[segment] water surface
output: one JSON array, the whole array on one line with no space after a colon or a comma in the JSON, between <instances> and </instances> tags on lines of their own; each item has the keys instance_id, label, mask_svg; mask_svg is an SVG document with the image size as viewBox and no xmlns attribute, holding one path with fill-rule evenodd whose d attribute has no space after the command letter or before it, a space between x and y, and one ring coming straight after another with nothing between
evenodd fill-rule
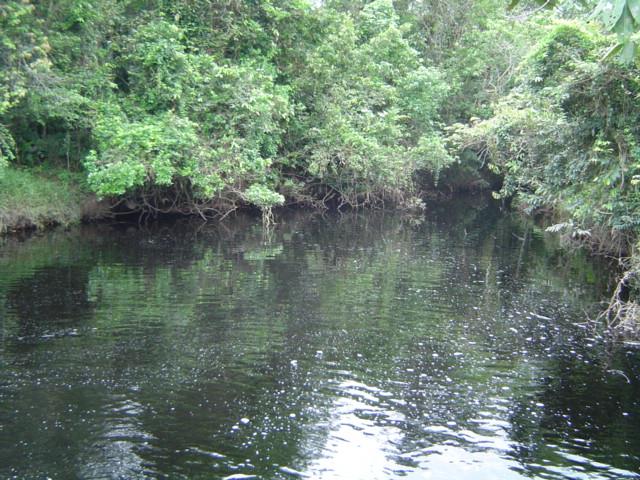
<instances>
[{"instance_id":1,"label":"water surface","mask_svg":"<svg viewBox=\"0 0 640 480\"><path fill-rule=\"evenodd\" d=\"M406 217L394 212L351 213L340 216L285 214L271 233L265 233L254 218L238 217L221 225L180 222L142 227L116 225L81 228L0 243L0 478L146 478L489 479L640 478L640 354L631 346L611 350L585 323L585 314L603 291L606 275L580 256L565 256L534 226L495 215L478 203L457 210L429 208L424 218Z\"/></svg>"}]
</instances>

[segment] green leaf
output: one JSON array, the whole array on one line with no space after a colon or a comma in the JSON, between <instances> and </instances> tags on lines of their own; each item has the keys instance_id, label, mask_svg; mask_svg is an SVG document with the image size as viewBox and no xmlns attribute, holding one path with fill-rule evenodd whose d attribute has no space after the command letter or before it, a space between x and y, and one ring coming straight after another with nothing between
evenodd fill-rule
<instances>
[{"instance_id":1,"label":"green leaf","mask_svg":"<svg viewBox=\"0 0 640 480\"><path fill-rule=\"evenodd\" d=\"M599 7L600 16L603 23L608 30L614 31L614 30L620 21L626 6L626 0L604 0Z\"/></svg>"},{"instance_id":2,"label":"green leaf","mask_svg":"<svg viewBox=\"0 0 640 480\"><path fill-rule=\"evenodd\" d=\"M612 47L610 48L602 58L603 61L608 60L612 58L619 53L620 53L625 44L622 43L617 43Z\"/></svg>"},{"instance_id":3,"label":"green leaf","mask_svg":"<svg viewBox=\"0 0 640 480\"><path fill-rule=\"evenodd\" d=\"M634 22L632 17L628 9L623 8L622 12L620 16L615 24L610 30L615 33L619 35L631 35L634 31Z\"/></svg>"},{"instance_id":4,"label":"green leaf","mask_svg":"<svg viewBox=\"0 0 640 480\"><path fill-rule=\"evenodd\" d=\"M628 0L627 3L628 8L636 23L640 24L640 0Z\"/></svg>"}]
</instances>

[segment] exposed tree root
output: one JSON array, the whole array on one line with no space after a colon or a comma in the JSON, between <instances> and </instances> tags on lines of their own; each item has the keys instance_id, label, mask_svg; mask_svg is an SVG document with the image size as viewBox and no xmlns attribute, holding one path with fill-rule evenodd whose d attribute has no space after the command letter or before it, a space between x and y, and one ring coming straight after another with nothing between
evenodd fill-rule
<instances>
[{"instance_id":1,"label":"exposed tree root","mask_svg":"<svg viewBox=\"0 0 640 480\"><path fill-rule=\"evenodd\" d=\"M627 338L637 338L640 334L640 305L634 300L629 298L629 293L632 287L632 284L637 277L638 272L632 271L627 271L619 281L606 309L597 317L597 321L603 321L608 331L615 336L619 336Z\"/></svg>"}]
</instances>

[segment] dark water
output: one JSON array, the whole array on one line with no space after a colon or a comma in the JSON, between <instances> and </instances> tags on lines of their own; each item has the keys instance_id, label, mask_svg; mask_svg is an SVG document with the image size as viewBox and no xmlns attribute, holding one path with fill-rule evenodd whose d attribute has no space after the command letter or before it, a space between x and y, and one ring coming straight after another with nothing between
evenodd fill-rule
<instances>
[{"instance_id":1,"label":"dark water","mask_svg":"<svg viewBox=\"0 0 640 480\"><path fill-rule=\"evenodd\" d=\"M393 479L640 478L640 353L632 344L612 350L584 323L585 313L604 288L605 275L579 256L565 257L533 226L498 217L474 203L460 209L430 209L424 220L374 212L329 217L287 214L269 235L251 218L236 218L220 226L178 222L141 229L111 225L56 232L23 241L5 240L0 247L0 478L250 478Z\"/></svg>"}]
</instances>

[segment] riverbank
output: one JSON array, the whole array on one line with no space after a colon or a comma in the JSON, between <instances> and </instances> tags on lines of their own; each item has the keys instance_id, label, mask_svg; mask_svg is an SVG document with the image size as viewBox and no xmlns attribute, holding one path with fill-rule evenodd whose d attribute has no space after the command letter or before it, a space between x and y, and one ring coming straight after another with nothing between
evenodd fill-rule
<instances>
[{"instance_id":1,"label":"riverbank","mask_svg":"<svg viewBox=\"0 0 640 480\"><path fill-rule=\"evenodd\" d=\"M104 220L113 216L108 200L99 201L85 186L80 174L71 174L64 170L43 172L9 168L5 170L0 180L0 235L29 231L40 231L56 227L66 227L76 224ZM634 298L630 294L630 282L640 269L636 260L633 256L626 267L619 267L618 281L606 288L613 293L608 307L601 312L598 318L614 336L626 339L637 338L640 333L638 315L640 308ZM585 240L569 236L564 232L547 228L547 232L553 231L558 237L562 249L568 252L583 247L595 257L603 258L602 244L596 249ZM448 212L457 205L467 211L466 196L462 195L454 201L448 200ZM523 211L519 211L522 218L530 217ZM437 206L431 213L438 212ZM618 262L623 261L618 254ZM488 195L480 198L489 199ZM477 198L473 203L477 205Z\"/></svg>"},{"instance_id":2,"label":"riverbank","mask_svg":"<svg viewBox=\"0 0 640 480\"><path fill-rule=\"evenodd\" d=\"M95 196L82 186L82 182L77 175L64 171L49 171L46 175L36 171L24 169L6 168L0 176L0 234L28 230L40 230L55 226L67 226L78 223L107 217L109 213L107 205L98 201Z\"/></svg>"}]
</instances>

